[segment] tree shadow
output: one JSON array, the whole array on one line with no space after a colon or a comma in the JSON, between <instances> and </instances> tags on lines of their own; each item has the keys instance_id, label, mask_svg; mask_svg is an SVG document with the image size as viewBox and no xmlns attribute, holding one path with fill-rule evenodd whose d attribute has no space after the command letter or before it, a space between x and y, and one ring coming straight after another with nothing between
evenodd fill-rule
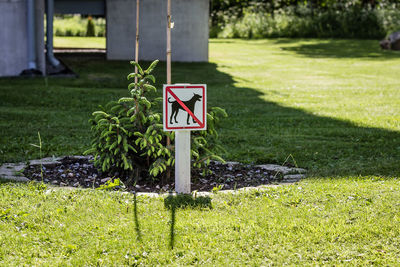
<instances>
[{"instance_id":1,"label":"tree shadow","mask_svg":"<svg viewBox=\"0 0 400 267\"><path fill-rule=\"evenodd\" d=\"M227 151L224 157L228 160L232 160L247 163L263 164L268 163L282 164L288 156L292 155L299 166L309 170L310 175L324 176L378 175L389 176L399 175L400 149L400 132L375 127L361 126L349 121L328 117L320 116L299 108L289 107L263 99L266 94L280 94L272 89L266 89L261 92L253 88L238 87L233 77L218 70L218 65L211 63L192 64L186 63L175 63L173 77L173 82L208 83L208 106L218 106L226 109L229 117L222 120L220 131L220 140ZM351 53L342 52L338 57L350 57ZM382 57L389 59L393 57L382 52ZM343 44L339 39L337 46ZM160 67L161 76L164 70ZM334 54L333 49L330 53Z\"/></svg>"},{"instance_id":2,"label":"tree shadow","mask_svg":"<svg viewBox=\"0 0 400 267\"><path fill-rule=\"evenodd\" d=\"M134 196L134 219L135 227L136 237L139 242L143 241L142 240L142 235L141 233L139 220L138 216L137 199L137 195L135 191Z\"/></svg>"},{"instance_id":3,"label":"tree shadow","mask_svg":"<svg viewBox=\"0 0 400 267\"><path fill-rule=\"evenodd\" d=\"M175 240L175 235L176 213L178 209L188 209L186 208L195 209L212 209L211 197L205 196L201 196L195 197L189 194L181 194L173 195L171 194L164 199L164 205L166 209L170 210L171 214L171 218L169 222L170 226L169 246L171 250L174 248Z\"/></svg>"},{"instance_id":4,"label":"tree shadow","mask_svg":"<svg viewBox=\"0 0 400 267\"><path fill-rule=\"evenodd\" d=\"M375 40L353 40L355 41L340 39L297 39L280 39L273 41L276 44L282 44L281 50L296 53L303 56L313 58L346 58L369 59L369 60L374 59L384 60L397 59L400 57L400 51L394 51L382 50L379 45L379 42Z\"/></svg>"},{"instance_id":5,"label":"tree shadow","mask_svg":"<svg viewBox=\"0 0 400 267\"><path fill-rule=\"evenodd\" d=\"M327 117L319 116L298 108L284 106L264 99L265 95L280 93L266 88L262 93L254 88L239 87L232 76L219 70L218 65L214 63L173 63L172 83L208 83L208 106L218 106L227 110L229 117L221 121L218 138L227 151L223 156L226 160L260 164L265 163L282 164L289 155L293 155L298 165L309 170L312 175L324 176L377 175L398 176L400 157L400 132L374 127L360 126L348 121ZM27 138L29 132L43 131L48 145L47 155L52 155L58 146L68 144L66 151L76 153L83 152L90 144L89 123L86 129L79 124L74 125L74 121L87 121L91 112L98 106L127 95L127 84L126 75L133 71L128 61L107 61L103 59L73 58L64 57L63 59L69 67L79 74L79 78L70 79L60 78L51 79L48 93L42 89L43 79L0 79L0 86L20 88L18 95L12 95L3 90L1 106L14 108L0 115L0 123L8 126L1 129L0 149L2 159L7 163L10 157L23 158L30 143L36 142ZM319 57L353 57L358 54L360 58L365 57L357 49L340 51L340 47L348 42L341 40L321 40L318 44L298 44L298 40L293 40L293 51L306 55L311 53L314 45L319 46L321 51L315 54ZM165 62L160 62L154 74L157 79L157 88L162 88L166 71ZM70 128L61 120L57 127L49 127L49 123L61 118L67 120L73 115ZM380 59L391 59L400 54L383 51ZM50 107L40 104L43 99L52 104ZM79 135L75 135L76 128L80 129ZM334 44L336 49L329 48L330 44ZM368 43L375 41L362 41L361 44ZM23 112L28 106L30 112ZM376 51L371 48L365 51ZM163 93L159 89L158 96ZM367 116L375 116L372 112ZM148 62L143 62L146 67ZM290 49L290 45L284 47ZM98 77L102 78L100 83Z\"/></svg>"}]
</instances>

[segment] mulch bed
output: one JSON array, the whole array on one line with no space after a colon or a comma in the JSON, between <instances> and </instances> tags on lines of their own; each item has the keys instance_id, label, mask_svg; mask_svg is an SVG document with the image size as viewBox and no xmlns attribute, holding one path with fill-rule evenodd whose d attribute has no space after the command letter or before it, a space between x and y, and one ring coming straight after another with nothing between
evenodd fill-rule
<instances>
[{"instance_id":1,"label":"mulch bed","mask_svg":"<svg viewBox=\"0 0 400 267\"><path fill-rule=\"evenodd\" d=\"M206 191L211 191L214 189L237 189L245 187L251 187L279 182L283 177L282 173L268 170L252 165L246 165L235 162L219 163L221 162L211 162L209 168L213 173L203 176L199 170L192 170L191 185L191 190ZM93 165L91 157L83 157L79 158L73 157L64 157L57 163L43 165L43 181L53 185L86 188L97 188L111 180L118 178L122 181L126 181L128 177L122 177L117 173L110 175L99 172ZM149 179L141 179L134 185L126 185L127 191L144 192L168 192L174 190L174 182L156 182ZM42 181L42 177L39 164L27 166L24 171L24 175L31 180ZM121 188L117 186L117 189Z\"/></svg>"}]
</instances>

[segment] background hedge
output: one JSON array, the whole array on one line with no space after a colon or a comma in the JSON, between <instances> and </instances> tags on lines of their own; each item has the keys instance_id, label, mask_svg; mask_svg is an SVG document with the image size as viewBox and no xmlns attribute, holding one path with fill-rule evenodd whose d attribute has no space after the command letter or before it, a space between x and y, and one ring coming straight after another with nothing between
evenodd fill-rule
<instances>
[{"instance_id":1,"label":"background hedge","mask_svg":"<svg viewBox=\"0 0 400 267\"><path fill-rule=\"evenodd\" d=\"M211 0L210 37L245 38L290 37L358 38L369 39L379 39L394 31L400 30L400 0L315 0L309 1L299 0Z\"/></svg>"}]
</instances>

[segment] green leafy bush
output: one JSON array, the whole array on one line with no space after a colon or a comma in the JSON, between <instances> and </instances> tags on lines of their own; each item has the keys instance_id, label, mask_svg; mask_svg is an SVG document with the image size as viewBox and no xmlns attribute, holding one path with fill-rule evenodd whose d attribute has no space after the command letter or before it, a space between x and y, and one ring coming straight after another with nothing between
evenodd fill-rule
<instances>
[{"instance_id":1,"label":"green leafy bush","mask_svg":"<svg viewBox=\"0 0 400 267\"><path fill-rule=\"evenodd\" d=\"M174 164L174 147L167 144L167 138L174 141L174 132L163 132L162 114L154 110L160 98L151 99L150 92L156 92L155 84L155 77L151 74L159 60L155 60L145 71L137 62L130 62L138 69L138 73L130 73L127 78L138 80L129 84L130 96L121 98L117 101L112 101L100 110L93 113L93 117L91 120L93 137L91 148L84 154L94 154L94 165L106 173L117 172L124 177L130 177L124 182L131 183L140 179L160 179ZM217 154L221 149L217 141L218 135L215 127L221 116L227 116L226 112L219 108L213 108L207 113L208 125L207 131L192 132L192 150L193 166L207 172L207 167L211 159L223 161Z\"/></svg>"},{"instance_id":2,"label":"green leafy bush","mask_svg":"<svg viewBox=\"0 0 400 267\"><path fill-rule=\"evenodd\" d=\"M105 18L97 17L92 17L90 20L78 14L73 15L56 15L54 18L54 32L55 36L78 36L82 37L87 36L93 36L104 37L105 35L106 22ZM95 33L89 30L89 23L93 25L95 29Z\"/></svg>"},{"instance_id":3,"label":"green leafy bush","mask_svg":"<svg viewBox=\"0 0 400 267\"><path fill-rule=\"evenodd\" d=\"M398 5L389 1L381 1L375 5L363 4L358 1L348 1L344 2L332 1L327 2L323 5L310 2L305 2L295 1L285 4L281 1L278 5L273 5L264 1L242 1L232 6L226 10L212 11L210 37L233 38L257 38L280 37L307 37L336 38L368 38L377 39L382 38L389 33L394 31L399 30L400 25L399 21L400 13Z\"/></svg>"}]
</instances>

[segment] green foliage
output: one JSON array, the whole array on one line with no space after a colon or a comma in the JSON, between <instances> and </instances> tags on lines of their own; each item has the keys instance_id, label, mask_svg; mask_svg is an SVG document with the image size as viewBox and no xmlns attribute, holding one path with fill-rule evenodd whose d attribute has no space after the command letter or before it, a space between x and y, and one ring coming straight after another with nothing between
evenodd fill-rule
<instances>
[{"instance_id":1,"label":"green foliage","mask_svg":"<svg viewBox=\"0 0 400 267\"><path fill-rule=\"evenodd\" d=\"M125 186L123 182L118 178L114 179L111 179L107 181L107 182L103 184L99 187L98 186L97 190L110 190L114 189L118 187L121 188L125 188Z\"/></svg>"},{"instance_id":2,"label":"green foliage","mask_svg":"<svg viewBox=\"0 0 400 267\"><path fill-rule=\"evenodd\" d=\"M228 116L225 110L221 108L217 107L212 107L207 114L207 131L193 131L191 135L192 142L191 143L191 154L193 161L193 167L202 169L204 174L207 172L207 167L212 159L213 160L224 162L224 161L219 155L225 151L222 146L219 145L218 138L218 133L216 129L216 126L219 122L221 118L225 118Z\"/></svg>"},{"instance_id":3,"label":"green foliage","mask_svg":"<svg viewBox=\"0 0 400 267\"><path fill-rule=\"evenodd\" d=\"M259 1L240 1L225 10L213 11L212 16L212 26L210 32L211 37L236 38L296 37L371 38L373 39L382 38L387 34L397 29L400 25L398 19L400 15L397 4L393 1L376 1L374 6L366 1L347 1L343 2L335 1L277 1L273 2Z\"/></svg>"},{"instance_id":4,"label":"green foliage","mask_svg":"<svg viewBox=\"0 0 400 267\"><path fill-rule=\"evenodd\" d=\"M92 36L105 37L105 33L106 23L105 19L100 17L96 18L91 17L91 19L83 17L80 15L77 14L73 15L64 15L60 16L56 15L54 18L54 35L57 36L81 36L79 37ZM96 29L96 32L91 30L89 24L93 25L93 30Z\"/></svg>"},{"instance_id":5,"label":"green foliage","mask_svg":"<svg viewBox=\"0 0 400 267\"><path fill-rule=\"evenodd\" d=\"M156 111L157 100L150 97L152 93L156 92L156 88L153 84L156 78L151 74L159 60L155 60L145 71L135 60L130 63L138 69L137 73L131 73L127 76L127 80L134 79L136 80L129 84L130 97L123 97L116 101L112 101L98 111L93 112L91 121L93 134L92 147L84 154L94 154L94 164L104 172L115 172L129 174L130 178L129 183L133 182L133 178L137 179L151 177L155 179L161 176L174 165L174 147L167 144L167 139L174 140L174 132L163 132L162 114ZM215 126L221 116L227 117L226 111L219 108L212 108L207 115L209 125L207 131L198 131L192 135L192 154L194 167L201 168L205 171L211 159L222 161L224 160L215 153L222 150L217 143L218 136Z\"/></svg>"}]
</instances>

